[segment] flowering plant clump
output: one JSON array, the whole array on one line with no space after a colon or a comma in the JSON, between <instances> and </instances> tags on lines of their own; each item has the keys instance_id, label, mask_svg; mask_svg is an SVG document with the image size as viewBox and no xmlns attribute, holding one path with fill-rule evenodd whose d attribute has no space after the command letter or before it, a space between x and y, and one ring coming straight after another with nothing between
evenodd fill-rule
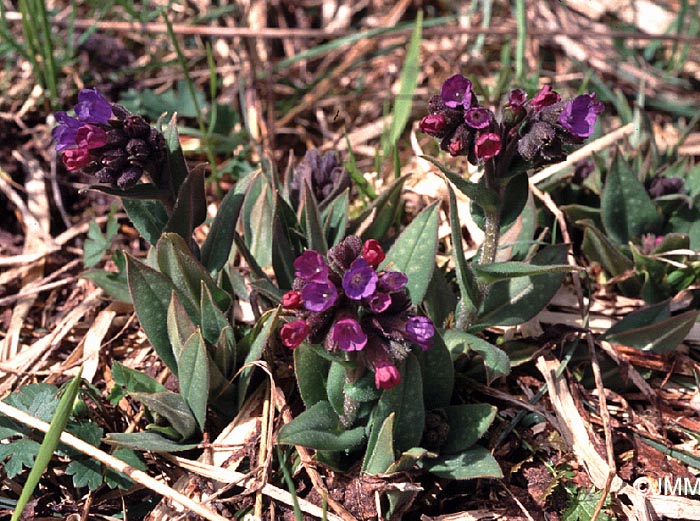
<instances>
[{"instance_id":1,"label":"flowering plant clump","mask_svg":"<svg viewBox=\"0 0 700 521\"><path fill-rule=\"evenodd\" d=\"M521 88L510 91L501 122L491 110L479 105L470 80L459 74L450 77L443 83L440 95L433 96L429 102L429 114L420 121L419 128L423 132L440 139L440 148L454 156L466 156L471 163L476 164L501 155L507 162L518 158L527 161L532 167L561 161L566 155L564 146L579 144L592 134L597 117L603 111L604 105L592 94L582 94L571 100L562 100L560 95L547 84L530 100Z\"/></svg>"},{"instance_id":2,"label":"flowering plant clump","mask_svg":"<svg viewBox=\"0 0 700 521\"><path fill-rule=\"evenodd\" d=\"M303 197L305 183L308 185L321 208L350 187L350 176L334 151L327 151L322 155L315 149L309 149L297 167L288 173L289 187L289 197L294 208L298 207Z\"/></svg>"},{"instance_id":3,"label":"flowering plant clump","mask_svg":"<svg viewBox=\"0 0 700 521\"><path fill-rule=\"evenodd\" d=\"M81 170L97 178L100 182L109 183L122 189L134 186L145 173L154 178L161 171L165 157L166 144L162 133L150 126L142 116L132 114L125 108L117 104L111 104L95 89L83 89L78 96L78 103L74 108L75 117L63 112L57 112L55 116L58 124L51 133L57 143L56 150L61 152L64 165L70 171Z\"/></svg>"},{"instance_id":4,"label":"flowering plant clump","mask_svg":"<svg viewBox=\"0 0 700 521\"><path fill-rule=\"evenodd\" d=\"M295 319L282 326L279 337L285 346L294 349L306 340L312 343L321 343L328 352L342 351L352 356L363 366L374 372L377 389L388 389L400 383L401 377L396 365L408 355L411 345L419 346L423 351L431 348L435 329L431 320L422 316L416 316L406 290L407 276L402 272L380 270L379 266L386 256L376 239L363 242L357 236L350 236L328 251L327 260L315 250L307 250L294 261L295 271L294 288L283 296L282 305Z\"/></svg>"}]
</instances>

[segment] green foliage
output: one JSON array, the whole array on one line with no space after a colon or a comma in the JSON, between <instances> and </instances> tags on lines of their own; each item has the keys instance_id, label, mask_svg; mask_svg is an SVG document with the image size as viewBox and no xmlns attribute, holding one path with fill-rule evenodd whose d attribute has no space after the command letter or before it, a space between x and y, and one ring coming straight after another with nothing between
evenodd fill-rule
<instances>
[{"instance_id":1,"label":"green foliage","mask_svg":"<svg viewBox=\"0 0 700 521\"><path fill-rule=\"evenodd\" d=\"M592 489L579 489L577 490L569 491L569 503L562 515L562 521L586 521L591 519L603 492ZM610 521L612 518L604 511L596 518L602 521ZM605 504L607 505L611 502L608 497Z\"/></svg>"},{"instance_id":2,"label":"green foliage","mask_svg":"<svg viewBox=\"0 0 700 521\"><path fill-rule=\"evenodd\" d=\"M83 263L86 268L91 268L101 261L103 256L109 249L113 240L117 233L119 225L115 217L116 207L113 207L107 217L106 230L103 236L96 221L91 220L89 224L88 236L84 244Z\"/></svg>"}]
</instances>

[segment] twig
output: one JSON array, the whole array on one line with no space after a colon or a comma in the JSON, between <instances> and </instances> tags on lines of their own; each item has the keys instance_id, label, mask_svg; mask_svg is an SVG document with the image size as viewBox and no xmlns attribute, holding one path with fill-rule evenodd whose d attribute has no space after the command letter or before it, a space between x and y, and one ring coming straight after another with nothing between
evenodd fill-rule
<instances>
[{"instance_id":1,"label":"twig","mask_svg":"<svg viewBox=\"0 0 700 521\"><path fill-rule=\"evenodd\" d=\"M597 356L593 336L589 330L585 335L588 344L592 370L600 402L600 412L605 436L606 456L608 467L608 473L603 491L591 518L594 521L599 517L608 494L611 489L612 481L616 474L610 417L599 362ZM569 234L565 217L563 213L556 205L549 194L541 191L531 181L531 187L535 196L537 196L554 215L559 225L561 233L565 243L571 245L571 239ZM579 272L576 270L571 273L584 328L587 324L588 318L586 313L582 288ZM579 267L570 248L567 257L568 263L575 268Z\"/></svg>"}]
</instances>

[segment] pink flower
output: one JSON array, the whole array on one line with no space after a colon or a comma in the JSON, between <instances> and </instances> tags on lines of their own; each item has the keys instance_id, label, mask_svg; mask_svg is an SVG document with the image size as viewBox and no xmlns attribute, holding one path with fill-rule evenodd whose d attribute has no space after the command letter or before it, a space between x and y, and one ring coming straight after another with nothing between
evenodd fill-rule
<instances>
[{"instance_id":1,"label":"pink flower","mask_svg":"<svg viewBox=\"0 0 700 521\"><path fill-rule=\"evenodd\" d=\"M475 152L477 159L482 160L493 158L499 154L501 150L501 139L496 133L484 133L479 135L475 143Z\"/></svg>"},{"instance_id":2,"label":"pink flower","mask_svg":"<svg viewBox=\"0 0 700 521\"><path fill-rule=\"evenodd\" d=\"M375 367L375 385L377 389L390 389L401 383L401 376L397 368L390 361L379 361Z\"/></svg>"},{"instance_id":3,"label":"pink flower","mask_svg":"<svg viewBox=\"0 0 700 521\"><path fill-rule=\"evenodd\" d=\"M428 134L432 136L441 137L447 126L447 119L441 114L431 114L424 117L419 123L419 130L424 133Z\"/></svg>"},{"instance_id":4,"label":"pink flower","mask_svg":"<svg viewBox=\"0 0 700 521\"><path fill-rule=\"evenodd\" d=\"M551 85L544 85L536 95L530 102L531 107L538 109L551 105L560 101L561 97L556 91L553 91Z\"/></svg>"},{"instance_id":5,"label":"pink flower","mask_svg":"<svg viewBox=\"0 0 700 521\"><path fill-rule=\"evenodd\" d=\"M101 128L91 124L86 124L79 128L77 132L75 141L78 148L91 149L99 148L105 145L107 141L107 133Z\"/></svg>"},{"instance_id":6,"label":"pink flower","mask_svg":"<svg viewBox=\"0 0 700 521\"><path fill-rule=\"evenodd\" d=\"M88 165L91 161L90 153L87 149L81 148L74 149L68 149L63 151L62 160L68 171L73 171L78 170Z\"/></svg>"}]
</instances>

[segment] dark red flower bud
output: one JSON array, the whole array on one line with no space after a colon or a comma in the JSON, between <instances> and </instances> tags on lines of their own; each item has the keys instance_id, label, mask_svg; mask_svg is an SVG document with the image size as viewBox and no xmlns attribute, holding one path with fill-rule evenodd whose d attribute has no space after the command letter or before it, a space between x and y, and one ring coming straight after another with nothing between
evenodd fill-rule
<instances>
[{"instance_id":1,"label":"dark red flower bud","mask_svg":"<svg viewBox=\"0 0 700 521\"><path fill-rule=\"evenodd\" d=\"M296 309L300 308L302 304L302 300L300 292L295 290L290 290L283 295L282 300L282 307L289 309Z\"/></svg>"},{"instance_id":2,"label":"dark red flower bud","mask_svg":"<svg viewBox=\"0 0 700 521\"><path fill-rule=\"evenodd\" d=\"M88 150L83 148L76 148L74 149L68 149L63 151L62 159L65 166L68 171L72 171L77 170L86 166L92 161Z\"/></svg>"},{"instance_id":3,"label":"dark red flower bud","mask_svg":"<svg viewBox=\"0 0 700 521\"><path fill-rule=\"evenodd\" d=\"M304 320L297 320L283 325L280 331L280 337L283 344L290 349L295 349L306 339L310 331L309 327Z\"/></svg>"},{"instance_id":4,"label":"dark red flower bud","mask_svg":"<svg viewBox=\"0 0 700 521\"><path fill-rule=\"evenodd\" d=\"M429 114L422 119L419 123L419 130L424 133L428 134L435 137L443 137L447 127L447 122L445 117L441 114Z\"/></svg>"},{"instance_id":5,"label":"dark red flower bud","mask_svg":"<svg viewBox=\"0 0 700 521\"><path fill-rule=\"evenodd\" d=\"M374 268L377 268L385 258L385 253L382 248L378 241L371 239L364 242L362 256L366 260L368 264Z\"/></svg>"}]
</instances>

